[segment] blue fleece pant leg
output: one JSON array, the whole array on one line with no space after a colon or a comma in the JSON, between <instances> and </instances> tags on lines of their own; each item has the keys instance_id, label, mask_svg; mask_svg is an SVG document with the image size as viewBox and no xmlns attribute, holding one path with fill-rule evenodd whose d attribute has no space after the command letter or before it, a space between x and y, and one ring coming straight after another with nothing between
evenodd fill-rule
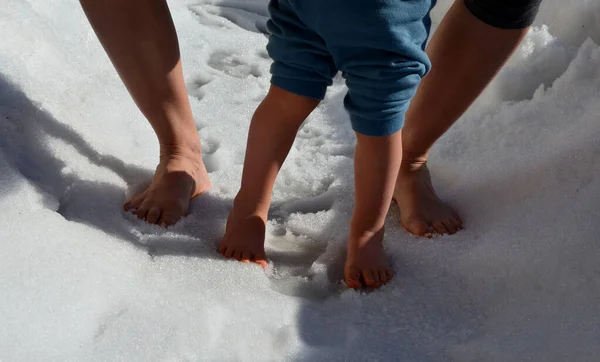
<instances>
[{"instance_id":1,"label":"blue fleece pant leg","mask_svg":"<svg viewBox=\"0 0 600 362\"><path fill-rule=\"evenodd\" d=\"M321 99L337 70L343 71L349 91L344 102L354 130L359 133L371 136L388 136L400 130L404 122L404 114L421 79L429 71L430 63L424 49L430 26L429 13L435 0L272 0L269 7L272 19L268 24L271 35L268 46L269 54L274 58L272 83L294 93L314 98Z\"/></svg>"},{"instance_id":2,"label":"blue fleece pant leg","mask_svg":"<svg viewBox=\"0 0 600 362\"><path fill-rule=\"evenodd\" d=\"M349 113L353 129L358 133L370 136L385 136L395 133L403 127L405 113L422 77L430 70L430 62L424 51L430 27L429 13L433 4L431 0L404 1L400 0L328 0L321 3L335 3L338 11L332 12L328 19L320 19L318 29L323 35L334 59L336 67L344 73L349 90L345 100L345 107Z\"/></svg>"},{"instance_id":3,"label":"blue fleece pant leg","mask_svg":"<svg viewBox=\"0 0 600 362\"><path fill-rule=\"evenodd\" d=\"M320 100L324 98L328 86L332 84L332 79L337 72L332 58L323 40L316 32L301 21L293 3L288 0L271 0L269 4L270 19L267 23L267 28L270 33L267 49L269 55L274 61L271 67L272 78L270 83L283 89L296 94Z\"/></svg>"}]
</instances>

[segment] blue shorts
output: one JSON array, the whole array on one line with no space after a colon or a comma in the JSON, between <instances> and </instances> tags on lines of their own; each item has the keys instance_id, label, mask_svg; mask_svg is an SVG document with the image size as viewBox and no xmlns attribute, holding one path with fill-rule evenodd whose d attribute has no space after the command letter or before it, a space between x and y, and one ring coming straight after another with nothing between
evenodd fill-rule
<instances>
[{"instance_id":1,"label":"blue shorts","mask_svg":"<svg viewBox=\"0 0 600 362\"><path fill-rule=\"evenodd\" d=\"M342 71L349 89L344 101L345 108L349 113L352 126L356 132L370 136L385 136L393 134L403 127L405 112L422 78L429 70L431 65L424 50L430 27L429 13L436 0L271 0L269 5L270 19L267 25L270 35L267 49L274 62L271 68L272 84L290 92L315 99L322 100L336 73Z\"/></svg>"}]
</instances>

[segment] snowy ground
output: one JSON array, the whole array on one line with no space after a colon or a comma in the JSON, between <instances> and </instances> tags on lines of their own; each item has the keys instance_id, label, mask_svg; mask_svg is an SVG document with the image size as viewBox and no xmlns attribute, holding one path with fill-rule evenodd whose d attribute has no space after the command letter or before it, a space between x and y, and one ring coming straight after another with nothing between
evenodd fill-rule
<instances>
[{"instance_id":1,"label":"snowy ground","mask_svg":"<svg viewBox=\"0 0 600 362\"><path fill-rule=\"evenodd\" d=\"M240 179L247 128L251 114L265 94L269 78L264 31L266 0L170 1L180 38L186 81L215 189L193 202L191 215L168 230L150 226L121 211L123 200L150 177L159 151L151 129L135 108L91 30L77 2L70 0L4 0L0 12L0 327L0 361L390 361L595 361L600 353L600 71L600 3L595 0L546 0L536 25L509 64L480 99L436 147L431 159L437 189L461 211L467 228L454 236L425 240L412 237L399 227L397 208L391 208L386 245L398 275L392 283L369 295L348 290L341 284L344 238L351 208L353 135L341 102L345 89L338 78L324 103L304 125L277 183L267 243L272 265L266 273L258 267L222 260L215 249ZM450 3L442 0L435 12L436 24Z\"/></svg>"}]
</instances>

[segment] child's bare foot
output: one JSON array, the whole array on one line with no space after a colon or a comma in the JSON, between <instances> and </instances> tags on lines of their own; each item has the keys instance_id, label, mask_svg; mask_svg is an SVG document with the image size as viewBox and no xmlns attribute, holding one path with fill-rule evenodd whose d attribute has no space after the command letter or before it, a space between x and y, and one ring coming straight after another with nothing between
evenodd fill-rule
<instances>
[{"instance_id":1,"label":"child's bare foot","mask_svg":"<svg viewBox=\"0 0 600 362\"><path fill-rule=\"evenodd\" d=\"M261 215L257 212L242 212L243 207L236 207L235 204L233 209L230 213L227 223L225 235L219 245L218 252L227 258L232 258L246 263L251 262L257 263L263 267L267 267L267 263L264 246L266 227L266 215Z\"/></svg>"},{"instance_id":2,"label":"child's bare foot","mask_svg":"<svg viewBox=\"0 0 600 362\"><path fill-rule=\"evenodd\" d=\"M401 220L402 225L411 233L418 236L426 236L430 237L434 232L441 234L453 234L462 229L462 220L452 208L439 199L434 190L428 168L424 162L409 164L403 162L396 183L394 194L394 199L400 208Z\"/></svg>"},{"instance_id":3,"label":"child's bare foot","mask_svg":"<svg viewBox=\"0 0 600 362\"><path fill-rule=\"evenodd\" d=\"M182 217L186 215L189 209L190 199L203 193L211 187L209 177L202 160L199 141L192 147L162 147L160 161L151 184L148 188L125 203L124 207L125 211L131 211L139 217L152 224L167 226L174 224Z\"/></svg>"},{"instance_id":4,"label":"child's bare foot","mask_svg":"<svg viewBox=\"0 0 600 362\"><path fill-rule=\"evenodd\" d=\"M392 279L393 274L382 246L384 230L383 229L377 232L365 232L354 235L351 231L348 241L348 246L347 257L344 270L345 280L348 287L356 289L362 286L368 287L377 288L385 284Z\"/></svg>"}]
</instances>

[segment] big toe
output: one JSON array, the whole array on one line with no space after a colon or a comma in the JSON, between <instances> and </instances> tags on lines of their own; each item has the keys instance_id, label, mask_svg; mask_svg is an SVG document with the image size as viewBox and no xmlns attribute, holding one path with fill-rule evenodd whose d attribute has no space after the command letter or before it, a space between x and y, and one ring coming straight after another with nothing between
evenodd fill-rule
<instances>
[{"instance_id":1,"label":"big toe","mask_svg":"<svg viewBox=\"0 0 600 362\"><path fill-rule=\"evenodd\" d=\"M135 210L140 206L144 199L144 194L140 194L135 196L126 202L125 202L124 206L124 210L126 211L130 211Z\"/></svg>"},{"instance_id":2,"label":"big toe","mask_svg":"<svg viewBox=\"0 0 600 362\"><path fill-rule=\"evenodd\" d=\"M258 258L260 259L256 259L254 262L259 265L263 268L267 268L268 267L268 263L266 259L267 258Z\"/></svg>"},{"instance_id":3,"label":"big toe","mask_svg":"<svg viewBox=\"0 0 600 362\"><path fill-rule=\"evenodd\" d=\"M264 268L267 268L268 264L266 256L267 255L263 252L258 252L256 253L251 253L251 260L255 263L259 265Z\"/></svg>"},{"instance_id":4,"label":"big toe","mask_svg":"<svg viewBox=\"0 0 600 362\"><path fill-rule=\"evenodd\" d=\"M361 287L361 274L359 269L354 267L346 267L345 270L345 281L348 287L353 289L357 289Z\"/></svg>"},{"instance_id":5,"label":"big toe","mask_svg":"<svg viewBox=\"0 0 600 362\"><path fill-rule=\"evenodd\" d=\"M434 229L429 225L421 218L413 217L409 217L406 221L402 220L402 224L407 231L414 235L419 236L423 236L430 237L434 233Z\"/></svg>"}]
</instances>

